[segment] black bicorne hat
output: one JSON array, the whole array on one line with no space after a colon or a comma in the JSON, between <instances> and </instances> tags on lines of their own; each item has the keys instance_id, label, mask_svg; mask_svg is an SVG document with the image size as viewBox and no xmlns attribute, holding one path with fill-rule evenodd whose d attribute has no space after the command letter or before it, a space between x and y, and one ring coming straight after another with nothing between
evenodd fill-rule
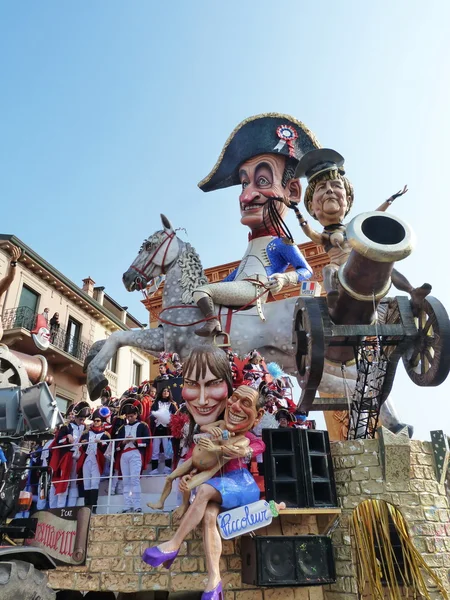
<instances>
[{"instance_id":1,"label":"black bicorne hat","mask_svg":"<svg viewBox=\"0 0 450 600\"><path fill-rule=\"evenodd\" d=\"M119 415L127 415L131 413L137 413L139 417L142 412L142 405L140 401L132 398L129 398L124 400L121 404L119 411Z\"/></svg>"},{"instance_id":2,"label":"black bicorne hat","mask_svg":"<svg viewBox=\"0 0 450 600\"><path fill-rule=\"evenodd\" d=\"M340 170L343 174L344 157L336 151L328 148L319 148L308 152L301 158L295 172L295 177L297 178L306 177L309 184L315 177L332 170Z\"/></svg>"},{"instance_id":3,"label":"black bicorne hat","mask_svg":"<svg viewBox=\"0 0 450 600\"><path fill-rule=\"evenodd\" d=\"M235 129L228 138L216 164L208 176L198 184L201 190L207 192L240 184L239 167L249 159L262 154L277 154L292 158L299 161L305 153L320 146L313 133L301 122L288 115L277 113L267 113L248 118L241 122Z\"/></svg>"},{"instance_id":4,"label":"black bicorne hat","mask_svg":"<svg viewBox=\"0 0 450 600\"><path fill-rule=\"evenodd\" d=\"M278 410L275 414L275 418L278 422L282 418L286 418L288 421L295 422L295 417L293 414L286 410L280 409L282 410Z\"/></svg>"},{"instance_id":5,"label":"black bicorne hat","mask_svg":"<svg viewBox=\"0 0 450 600\"><path fill-rule=\"evenodd\" d=\"M76 417L82 417L86 418L86 417L90 416L91 412L90 404L88 402L84 401L79 401L73 408L73 413L74 413Z\"/></svg>"}]
</instances>

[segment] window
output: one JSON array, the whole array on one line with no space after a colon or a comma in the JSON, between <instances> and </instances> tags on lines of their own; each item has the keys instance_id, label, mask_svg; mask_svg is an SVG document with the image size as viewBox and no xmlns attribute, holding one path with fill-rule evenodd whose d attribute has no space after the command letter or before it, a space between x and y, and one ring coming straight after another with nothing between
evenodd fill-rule
<instances>
[{"instance_id":1,"label":"window","mask_svg":"<svg viewBox=\"0 0 450 600\"><path fill-rule=\"evenodd\" d=\"M66 398L56 395L55 397L58 408L60 412L64 415L65 415L69 406L72 402Z\"/></svg>"},{"instance_id":2,"label":"window","mask_svg":"<svg viewBox=\"0 0 450 600\"><path fill-rule=\"evenodd\" d=\"M114 373L117 373L118 363L118 352L116 352L108 364L107 369Z\"/></svg>"},{"instance_id":3,"label":"window","mask_svg":"<svg viewBox=\"0 0 450 600\"><path fill-rule=\"evenodd\" d=\"M40 295L26 285L23 285L17 310L14 327L22 327L31 330L33 329Z\"/></svg>"},{"instance_id":4,"label":"window","mask_svg":"<svg viewBox=\"0 0 450 600\"><path fill-rule=\"evenodd\" d=\"M69 317L68 322L67 330L66 334L65 351L77 357L78 352L81 334L81 324L77 321L71 317Z\"/></svg>"},{"instance_id":5,"label":"window","mask_svg":"<svg viewBox=\"0 0 450 600\"><path fill-rule=\"evenodd\" d=\"M142 366L139 362L133 361L132 366L132 385L139 386L141 382L141 374Z\"/></svg>"}]
</instances>

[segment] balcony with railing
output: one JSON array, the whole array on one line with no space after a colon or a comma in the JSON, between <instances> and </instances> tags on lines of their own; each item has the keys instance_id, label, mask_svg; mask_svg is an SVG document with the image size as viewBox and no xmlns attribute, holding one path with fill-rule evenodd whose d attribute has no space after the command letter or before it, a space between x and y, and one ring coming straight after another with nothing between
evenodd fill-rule
<instances>
[{"instance_id":1,"label":"balcony with railing","mask_svg":"<svg viewBox=\"0 0 450 600\"><path fill-rule=\"evenodd\" d=\"M5 310L2 319L2 323L4 334L4 342L8 345L16 345L20 342L24 342L27 347L31 336L31 332L35 326L37 315L33 310L27 307L18 307L11 309ZM83 363L89 351L90 347L89 342L71 334L63 327L53 328L49 324L50 336L50 346L63 352ZM29 332L25 340L20 336L20 332ZM18 349L28 352L31 351L26 347Z\"/></svg>"}]
</instances>

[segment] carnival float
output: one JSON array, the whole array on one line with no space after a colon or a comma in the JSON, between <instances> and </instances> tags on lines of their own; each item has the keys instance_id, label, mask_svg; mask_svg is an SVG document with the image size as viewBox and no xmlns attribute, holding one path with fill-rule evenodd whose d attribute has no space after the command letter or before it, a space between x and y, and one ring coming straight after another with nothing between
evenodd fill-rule
<instances>
[{"instance_id":1,"label":"carnival float","mask_svg":"<svg viewBox=\"0 0 450 600\"><path fill-rule=\"evenodd\" d=\"M441 385L450 371L450 322L444 306L430 294L431 284L412 285L395 266L413 251L414 235L407 223L386 210L407 191L406 186L371 212L357 215L347 224L343 223L354 204L354 190L345 173L344 158L335 150L323 148L305 124L287 115L272 113L247 118L232 131L213 169L198 185L204 193L239 185L240 221L250 230L248 247L238 267L222 282L208 282L199 256L191 244L182 240L169 219L161 214L162 227L145 239L122 279L127 291L143 291L157 279L165 277L159 326L145 331L119 331L93 346L85 362L90 399L97 399L108 383L104 374L109 361L121 346L133 346L154 356L175 352L184 364L183 398L189 413L190 455L168 478L159 501L148 506L160 512L177 477L184 499L163 538L147 547L141 559L154 569L176 569L185 543L201 525L206 573L201 585L204 600L219 600L227 589L320 586L320 593L302 597L336 599L402 597L448 598L448 581L444 574L450 558L448 551L438 561L436 539L448 550L449 536L445 528L424 528L428 522L448 523L448 502L444 487L445 469L437 469L432 447L409 440L413 430L399 419L389 398L400 358L412 382L423 387ZM233 387L230 352L242 359L253 351L278 364L284 373L295 376L301 389L297 410L346 411L346 441L335 441L327 432L292 428L262 429L262 438L250 432L261 423L268 391L252 379ZM325 296L311 296L306 285L302 296L270 302L271 295L311 279L312 271L285 221L289 211L293 211L305 236L324 248L330 259L323 273ZM236 586L223 571L223 542L239 536L242 573ZM261 453L264 457L265 499L245 463ZM304 198L306 212L322 226L322 233L313 229L300 210L303 177L307 183ZM392 284L407 295L388 296ZM304 529L306 515L315 521L312 530ZM414 464L426 465L428 471L415 470ZM443 447L448 462L448 446Z\"/></svg>"}]
</instances>

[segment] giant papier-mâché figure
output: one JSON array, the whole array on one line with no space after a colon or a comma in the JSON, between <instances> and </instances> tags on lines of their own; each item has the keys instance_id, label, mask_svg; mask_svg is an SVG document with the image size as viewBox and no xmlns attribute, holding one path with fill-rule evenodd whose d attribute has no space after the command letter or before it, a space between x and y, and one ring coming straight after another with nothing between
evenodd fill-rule
<instances>
[{"instance_id":1,"label":"giant papier-m\u00e2ch\u00e9 figure","mask_svg":"<svg viewBox=\"0 0 450 600\"><path fill-rule=\"evenodd\" d=\"M350 211L354 200L354 192L352 184L345 175L343 156L334 150L320 147L305 154L300 161L295 172L295 177L307 177L308 185L305 192L304 203L309 214L318 221L324 228L321 233L315 231L296 209L297 217L304 233L315 243L323 245L330 258L330 264L324 267L323 271L324 285L326 291L333 296L338 292L338 281L337 274L339 269L347 260L352 248L347 240L344 219ZM412 304L419 307L423 299L431 292L431 285L425 284L418 288L414 288L406 278L394 268L391 274L392 282L396 288L411 294ZM396 193L380 205L376 210L384 212L393 202L396 198L404 194L407 190L406 185L403 190Z\"/></svg>"},{"instance_id":2,"label":"giant papier-m\u00e2ch\u00e9 figure","mask_svg":"<svg viewBox=\"0 0 450 600\"><path fill-rule=\"evenodd\" d=\"M195 331L198 336L210 336L221 331L221 324L216 315L215 304L236 307L253 306L259 302L265 302L269 291L276 295L287 284L294 284L311 277L312 271L296 245L283 219L290 206L294 206L301 200L301 185L294 173L300 159L305 153L318 147L315 137L302 123L291 117L276 113L270 113L248 118L238 125L229 137L213 170L198 186L206 192L237 185L242 186L239 198L242 225L250 227L249 244L239 266L221 282L203 285L194 291L193 296L195 301L207 320L203 326ZM294 272L284 273L289 266L294 268Z\"/></svg>"},{"instance_id":3,"label":"giant papier-m\u00e2ch\u00e9 figure","mask_svg":"<svg viewBox=\"0 0 450 600\"><path fill-rule=\"evenodd\" d=\"M265 401L256 390L248 386L242 386L233 392L231 385L231 371L226 354L222 350L203 347L195 350L188 361L184 364L186 381L183 396L191 413L196 420L202 432L209 433L210 437L199 437L198 444L193 446L191 460L186 463L188 472L181 480L180 490L187 495L193 486L198 484L194 500L185 513L174 536L169 540L144 552L143 561L155 567L162 565L169 569L184 539L203 520L203 538L208 574L208 580L202 600L218 600L222 594L220 563L222 544L216 520L221 508L229 509L259 500L260 491L244 462L253 455L257 455L264 450L264 443L249 432L263 416L263 405ZM234 435L225 440L223 434L225 430ZM222 467L220 475L216 476L217 470ZM197 465L196 471L192 472L193 464ZM226 389L225 410L223 397Z\"/></svg>"}]
</instances>

